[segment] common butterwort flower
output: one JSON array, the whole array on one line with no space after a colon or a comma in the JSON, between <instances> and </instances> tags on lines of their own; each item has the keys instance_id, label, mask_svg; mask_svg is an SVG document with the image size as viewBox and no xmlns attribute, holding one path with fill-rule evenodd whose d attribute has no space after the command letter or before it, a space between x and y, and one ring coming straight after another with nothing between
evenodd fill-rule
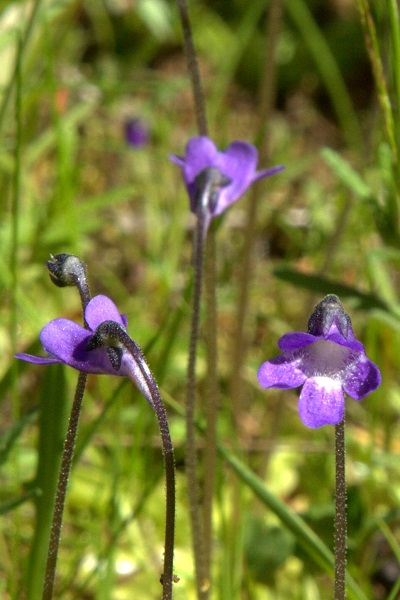
<instances>
[{"instance_id":1,"label":"common butterwort flower","mask_svg":"<svg viewBox=\"0 0 400 600\"><path fill-rule=\"evenodd\" d=\"M340 423L344 416L344 392L356 400L360 400L380 386L381 378L379 370L375 364L367 358L364 347L355 337L350 319L336 295L328 295L317 305L309 320L307 333L301 332L287 333L279 339L278 346L284 353L262 364L258 372L259 383L265 388L271 387L284 389L302 386L299 401L299 410L300 418L307 427L316 428L323 425Z\"/></svg>"},{"instance_id":2,"label":"common butterwort flower","mask_svg":"<svg viewBox=\"0 0 400 600\"><path fill-rule=\"evenodd\" d=\"M137 148L141 148L146 145L149 141L150 136L148 127L144 120L137 118L133 118L126 121L125 126L125 134L126 140L131 147Z\"/></svg>"},{"instance_id":3,"label":"common butterwort flower","mask_svg":"<svg viewBox=\"0 0 400 600\"><path fill-rule=\"evenodd\" d=\"M34 364L45 365L57 363L63 363L72 367L83 373L106 374L125 376L132 380L153 408L153 403L149 389L141 371L131 354L117 345L114 340L110 340L110 344L93 347L93 341L96 337L96 330L102 323L112 321L126 329L127 321L125 315L121 315L112 300L103 295L97 295L87 305L84 315L88 330L73 321L63 318L58 318L47 323L40 332L40 339L44 349L50 357L35 356L23 353L16 354L15 357Z\"/></svg>"},{"instance_id":4,"label":"common butterwort flower","mask_svg":"<svg viewBox=\"0 0 400 600\"><path fill-rule=\"evenodd\" d=\"M256 148L252 144L241 141L235 141L229 145L225 151L219 152L213 141L205 136L198 136L190 139L186 146L185 156L181 157L174 155L170 156L171 160L181 168L184 180L189 194L191 211L199 216L200 208L204 211L204 226L206 231L212 218L218 216L243 195L252 183L262 178L270 176L283 170L284 166L276 166L265 170L257 171L258 153Z\"/></svg>"}]
</instances>

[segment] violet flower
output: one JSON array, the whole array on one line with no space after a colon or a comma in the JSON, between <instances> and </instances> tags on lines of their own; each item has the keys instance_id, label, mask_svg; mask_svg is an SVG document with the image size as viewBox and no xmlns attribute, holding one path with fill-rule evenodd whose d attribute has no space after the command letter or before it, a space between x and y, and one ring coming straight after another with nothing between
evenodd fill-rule
<instances>
[{"instance_id":1,"label":"violet flower","mask_svg":"<svg viewBox=\"0 0 400 600\"><path fill-rule=\"evenodd\" d=\"M154 409L149 389L141 371L131 354L119 347L114 345L98 347L91 349L91 342L99 325L106 321L114 321L126 330L127 322L125 315L121 315L112 300L103 295L96 295L88 304L85 310L85 321L89 329L86 329L73 321L63 318L58 318L47 323L40 332L40 339L44 349L50 357L42 357L21 353L15 354L16 358L32 363L42 365L61 363L68 365L83 373L102 374L109 374L127 377L132 380Z\"/></svg>"},{"instance_id":2,"label":"violet flower","mask_svg":"<svg viewBox=\"0 0 400 600\"><path fill-rule=\"evenodd\" d=\"M149 141L149 132L148 128L146 124L142 119L138 118L134 118L129 120L125 124L125 138L129 145L135 148L140 148L146 145Z\"/></svg>"},{"instance_id":3,"label":"violet flower","mask_svg":"<svg viewBox=\"0 0 400 600\"><path fill-rule=\"evenodd\" d=\"M270 176L283 170L284 166L276 166L265 170L257 171L258 153L256 147L249 143L241 141L235 141L229 145L225 151L219 152L213 141L205 136L198 136L190 139L186 146L185 157L170 155L171 160L181 168L183 176L190 198L190 207L192 212L199 216L199 207L201 203L206 210L204 216L206 230L212 218L224 212L227 208L244 194L251 184L260 179ZM211 186L208 205L204 207L204 186L208 181ZM215 178L215 171L221 175Z\"/></svg>"},{"instance_id":4,"label":"violet flower","mask_svg":"<svg viewBox=\"0 0 400 600\"><path fill-rule=\"evenodd\" d=\"M344 392L356 400L360 400L380 386L381 378L379 370L375 364L366 357L364 346L354 336L350 318L344 310L337 296L328 294L316 307L309 320L308 333L299 332L287 333L279 339L278 346L284 353L262 364L258 372L259 383L265 388L289 389L303 386L299 400L299 410L300 418L307 427L315 428L329 424L339 424L344 416Z\"/></svg>"}]
</instances>

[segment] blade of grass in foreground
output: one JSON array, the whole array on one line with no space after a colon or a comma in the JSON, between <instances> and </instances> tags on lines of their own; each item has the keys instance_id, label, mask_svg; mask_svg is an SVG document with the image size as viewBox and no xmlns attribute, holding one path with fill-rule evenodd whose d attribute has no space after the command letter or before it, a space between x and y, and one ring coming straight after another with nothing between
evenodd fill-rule
<instances>
[{"instance_id":1,"label":"blade of grass in foreground","mask_svg":"<svg viewBox=\"0 0 400 600\"><path fill-rule=\"evenodd\" d=\"M30 15L27 21L26 27L21 39L21 46L18 52L20 56L18 59L2 97L0 105L0 128L1 130L5 118L8 106L13 90L18 78L17 72L21 67L19 63L21 57L30 40L36 21L39 10L41 6L42 0L36 0L32 5Z\"/></svg>"},{"instance_id":2,"label":"blade of grass in foreground","mask_svg":"<svg viewBox=\"0 0 400 600\"><path fill-rule=\"evenodd\" d=\"M361 25L363 30L366 46L369 56L378 96L378 99L384 120L387 140L391 148L396 162L397 162L397 148L395 142L394 123L393 112L387 85L383 63L378 40L378 36L368 0L356 0L355 4L359 12Z\"/></svg>"},{"instance_id":3,"label":"blade of grass in foreground","mask_svg":"<svg viewBox=\"0 0 400 600\"><path fill-rule=\"evenodd\" d=\"M28 600L36 600L41 597L50 535L50 526L52 522L55 494L66 427L67 412L66 385L64 367L60 365L54 365L49 368L43 382L40 408L38 462L35 486L41 492L36 501L36 522L29 563L27 582L28 592L27 596Z\"/></svg>"},{"instance_id":4,"label":"blade of grass in foreground","mask_svg":"<svg viewBox=\"0 0 400 600\"><path fill-rule=\"evenodd\" d=\"M393 314L392 307L389 307L386 302L376 295L363 292L354 287L326 277L318 275L312 275L284 267L277 267L273 272L276 277L291 284L296 287L323 294L329 292L342 296L347 299L351 299L357 302L357 308L365 310L381 310Z\"/></svg>"},{"instance_id":5,"label":"blade of grass in foreground","mask_svg":"<svg viewBox=\"0 0 400 600\"><path fill-rule=\"evenodd\" d=\"M329 94L345 139L350 146L362 148L362 136L356 113L339 68L327 42L316 23L309 9L308 3L302 0L286 0L285 9L295 23L309 49L317 67L321 78Z\"/></svg>"},{"instance_id":6,"label":"blade of grass in foreground","mask_svg":"<svg viewBox=\"0 0 400 600\"><path fill-rule=\"evenodd\" d=\"M393 533L383 519L378 519L378 525L385 538L398 562L400 562L400 549L399 544L395 537ZM397 580L393 586L386 600L395 600L399 598L398 593L400 589L400 576Z\"/></svg>"},{"instance_id":7,"label":"blade of grass in foreground","mask_svg":"<svg viewBox=\"0 0 400 600\"><path fill-rule=\"evenodd\" d=\"M391 51L392 59L391 63L393 72L393 77L396 94L396 109L394 112L397 122L399 118L400 96L400 33L399 10L396 0L388 0L388 13L390 29L390 39L392 46ZM398 121L395 127L395 133L397 137L397 147L399 147L399 140Z\"/></svg>"}]
</instances>

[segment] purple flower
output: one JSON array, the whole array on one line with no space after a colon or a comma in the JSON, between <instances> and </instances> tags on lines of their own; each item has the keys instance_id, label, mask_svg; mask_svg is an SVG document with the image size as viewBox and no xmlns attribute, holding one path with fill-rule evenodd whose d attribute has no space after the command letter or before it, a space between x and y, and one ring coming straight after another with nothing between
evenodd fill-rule
<instances>
[{"instance_id":1,"label":"purple flower","mask_svg":"<svg viewBox=\"0 0 400 600\"><path fill-rule=\"evenodd\" d=\"M204 191L209 192L209 201L205 215L205 228L207 228L212 218L218 216L243 195L253 182L284 170L284 166L276 166L266 170L256 171L258 159L257 149L251 144L240 141L233 141L224 152L219 152L212 140L205 136L199 136L190 139L186 146L185 157L170 156L171 160L182 169L183 177L189 194L191 211L198 215L199 204L204 205ZM215 171L221 175L215 178Z\"/></svg>"},{"instance_id":2,"label":"purple flower","mask_svg":"<svg viewBox=\"0 0 400 600\"><path fill-rule=\"evenodd\" d=\"M125 124L125 136L128 144L136 148L140 148L144 146L148 143L149 139L149 132L148 128L146 124L142 119L138 118L128 120Z\"/></svg>"},{"instance_id":3,"label":"purple flower","mask_svg":"<svg viewBox=\"0 0 400 600\"><path fill-rule=\"evenodd\" d=\"M278 356L262 364L258 372L259 383L265 388L275 387L281 389L288 389L303 386L299 400L299 410L300 418L307 427L315 428L328 424L339 424L344 416L344 396L343 391L356 400L360 400L380 386L381 378L379 370L375 364L367 358L364 347L354 336L350 318L344 310L337 296L328 294L316 307L309 320L308 333L299 332L284 334L277 343L283 353Z\"/></svg>"},{"instance_id":4,"label":"purple flower","mask_svg":"<svg viewBox=\"0 0 400 600\"><path fill-rule=\"evenodd\" d=\"M67 364L81 372L97 374L108 374L125 376L132 380L151 405L153 404L149 390L141 371L139 367L131 355L122 349L111 345L93 349L88 349L98 326L105 321L113 321L126 328L127 322L125 315L120 315L116 306L108 297L101 295L96 295L88 304L85 310L85 321L90 329L86 329L70 319L60 318L51 321L44 326L40 334L40 339L44 349L50 357L35 356L23 353L16 354L15 357L34 364L45 365L57 363Z\"/></svg>"}]
</instances>

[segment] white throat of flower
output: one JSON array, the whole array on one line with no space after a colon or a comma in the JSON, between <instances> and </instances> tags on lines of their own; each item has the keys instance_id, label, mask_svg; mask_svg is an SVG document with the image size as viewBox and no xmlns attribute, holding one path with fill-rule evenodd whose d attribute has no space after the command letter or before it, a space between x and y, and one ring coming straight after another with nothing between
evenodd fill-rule
<instances>
[{"instance_id":1,"label":"white throat of flower","mask_svg":"<svg viewBox=\"0 0 400 600\"><path fill-rule=\"evenodd\" d=\"M352 365L356 357L354 351L347 347L322 339L311 344L302 350L302 370L310 377L328 377L334 379L342 380L346 372Z\"/></svg>"}]
</instances>

